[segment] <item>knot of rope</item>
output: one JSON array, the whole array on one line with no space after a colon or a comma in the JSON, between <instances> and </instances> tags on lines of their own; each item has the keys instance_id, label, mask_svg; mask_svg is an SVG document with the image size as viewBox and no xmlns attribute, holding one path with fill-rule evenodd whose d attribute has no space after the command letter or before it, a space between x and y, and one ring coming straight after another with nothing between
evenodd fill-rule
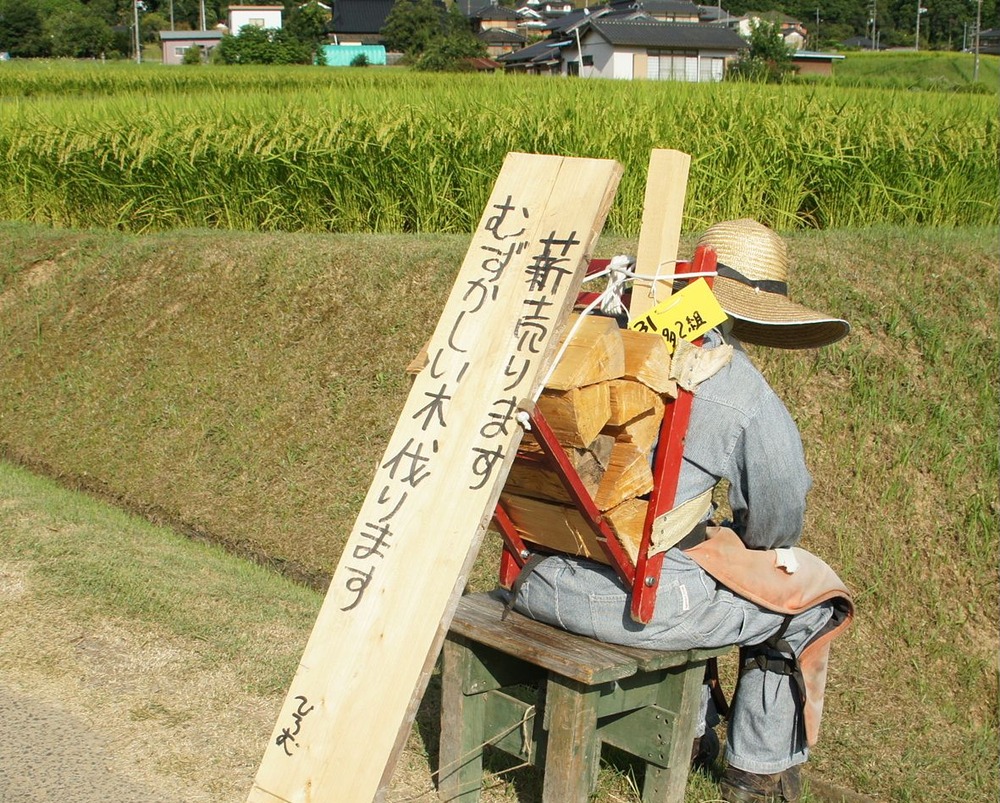
<instances>
[{"instance_id":1,"label":"knot of rope","mask_svg":"<svg viewBox=\"0 0 1000 803\"><path fill-rule=\"evenodd\" d=\"M600 307L602 312L607 315L614 316L624 314L626 310L622 301L622 296L627 282L631 281L633 274L632 270L635 265L635 258L625 255L618 255L611 259L607 268L608 276L608 283L600 298Z\"/></svg>"}]
</instances>

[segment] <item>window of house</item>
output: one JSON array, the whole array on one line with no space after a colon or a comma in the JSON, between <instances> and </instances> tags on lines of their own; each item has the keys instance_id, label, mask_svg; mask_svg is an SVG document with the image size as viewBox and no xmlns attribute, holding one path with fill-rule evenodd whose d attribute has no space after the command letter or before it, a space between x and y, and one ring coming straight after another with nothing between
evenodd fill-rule
<instances>
[{"instance_id":1,"label":"window of house","mask_svg":"<svg viewBox=\"0 0 1000 803\"><path fill-rule=\"evenodd\" d=\"M254 26L263 28L265 25L265 20L262 18L250 18L247 24Z\"/></svg>"},{"instance_id":2,"label":"window of house","mask_svg":"<svg viewBox=\"0 0 1000 803\"><path fill-rule=\"evenodd\" d=\"M699 82L718 82L723 80L724 74L725 59L722 57L702 57L700 60L699 75Z\"/></svg>"},{"instance_id":3,"label":"window of house","mask_svg":"<svg viewBox=\"0 0 1000 803\"><path fill-rule=\"evenodd\" d=\"M651 80L671 80L693 82L697 82L699 78L698 57L696 52L674 51L649 51L647 62L647 78Z\"/></svg>"}]
</instances>

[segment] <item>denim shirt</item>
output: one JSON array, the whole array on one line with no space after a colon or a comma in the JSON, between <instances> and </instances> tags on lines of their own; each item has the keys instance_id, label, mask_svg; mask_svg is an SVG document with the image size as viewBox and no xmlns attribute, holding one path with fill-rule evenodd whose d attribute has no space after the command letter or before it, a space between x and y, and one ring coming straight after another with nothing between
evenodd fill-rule
<instances>
[{"instance_id":1,"label":"denim shirt","mask_svg":"<svg viewBox=\"0 0 1000 803\"><path fill-rule=\"evenodd\" d=\"M789 412L734 338L727 336L726 341L735 346L732 361L713 376L700 384L695 393L675 504L691 499L725 479L730 482L729 500L733 513L733 527L748 547L767 549L793 546L802 535L806 495L812 484L806 465L799 431ZM705 336L704 347L711 348L721 344L722 336L714 330Z\"/></svg>"}]
</instances>

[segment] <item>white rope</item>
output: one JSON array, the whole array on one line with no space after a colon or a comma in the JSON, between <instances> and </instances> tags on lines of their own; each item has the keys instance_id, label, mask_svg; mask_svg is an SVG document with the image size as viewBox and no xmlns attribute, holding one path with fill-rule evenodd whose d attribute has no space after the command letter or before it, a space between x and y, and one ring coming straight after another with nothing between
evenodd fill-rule
<instances>
[{"instance_id":1,"label":"white rope","mask_svg":"<svg viewBox=\"0 0 1000 803\"><path fill-rule=\"evenodd\" d=\"M432 784L434 779L446 774L453 768L464 764L471 757L481 752L484 747L493 743L516 730L520 729L522 737L522 752L527 755L527 760L517 765L495 773L499 776L534 764L534 758L530 753L530 741L528 727L529 723L536 716L536 705L530 703L525 710L520 720L509 727L494 735L490 739L479 744L446 765L441 766L430 774ZM426 791L402 799L399 803L412 803L433 794L437 797L437 791L434 787Z\"/></svg>"},{"instance_id":2,"label":"white rope","mask_svg":"<svg viewBox=\"0 0 1000 803\"><path fill-rule=\"evenodd\" d=\"M586 317L602 302L603 294L582 310L579 317L569 331L543 380L539 385L535 392L532 400L536 402L547 385L575 335Z\"/></svg>"},{"instance_id":3,"label":"white rope","mask_svg":"<svg viewBox=\"0 0 1000 803\"><path fill-rule=\"evenodd\" d=\"M627 256L620 255L612 258L606 271L609 276L608 284L601 296L601 311L608 315L615 316L624 314L626 310L622 301L622 296L626 283L630 280L631 268L635 263L634 259Z\"/></svg>"},{"instance_id":4,"label":"white rope","mask_svg":"<svg viewBox=\"0 0 1000 803\"><path fill-rule=\"evenodd\" d=\"M657 296L657 293L660 288L660 281L667 282L674 276L673 272L664 277L661 273L661 269L667 265L676 266L677 260L667 260L658 264L656 268L656 274L652 277L645 276L641 277L650 281L649 291L653 299L653 306L656 306L660 300Z\"/></svg>"}]
</instances>

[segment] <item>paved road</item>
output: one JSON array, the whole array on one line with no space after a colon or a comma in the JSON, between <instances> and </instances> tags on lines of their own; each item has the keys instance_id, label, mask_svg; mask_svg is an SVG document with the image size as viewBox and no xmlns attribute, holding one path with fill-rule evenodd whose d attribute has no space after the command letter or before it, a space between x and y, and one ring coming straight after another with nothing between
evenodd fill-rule
<instances>
[{"instance_id":1,"label":"paved road","mask_svg":"<svg viewBox=\"0 0 1000 803\"><path fill-rule=\"evenodd\" d=\"M0 803L183 803L180 797L168 796L143 786L116 769L121 763L120 759L108 753L101 737L100 723L85 722L45 702L31 698L0 684Z\"/></svg>"}]
</instances>

